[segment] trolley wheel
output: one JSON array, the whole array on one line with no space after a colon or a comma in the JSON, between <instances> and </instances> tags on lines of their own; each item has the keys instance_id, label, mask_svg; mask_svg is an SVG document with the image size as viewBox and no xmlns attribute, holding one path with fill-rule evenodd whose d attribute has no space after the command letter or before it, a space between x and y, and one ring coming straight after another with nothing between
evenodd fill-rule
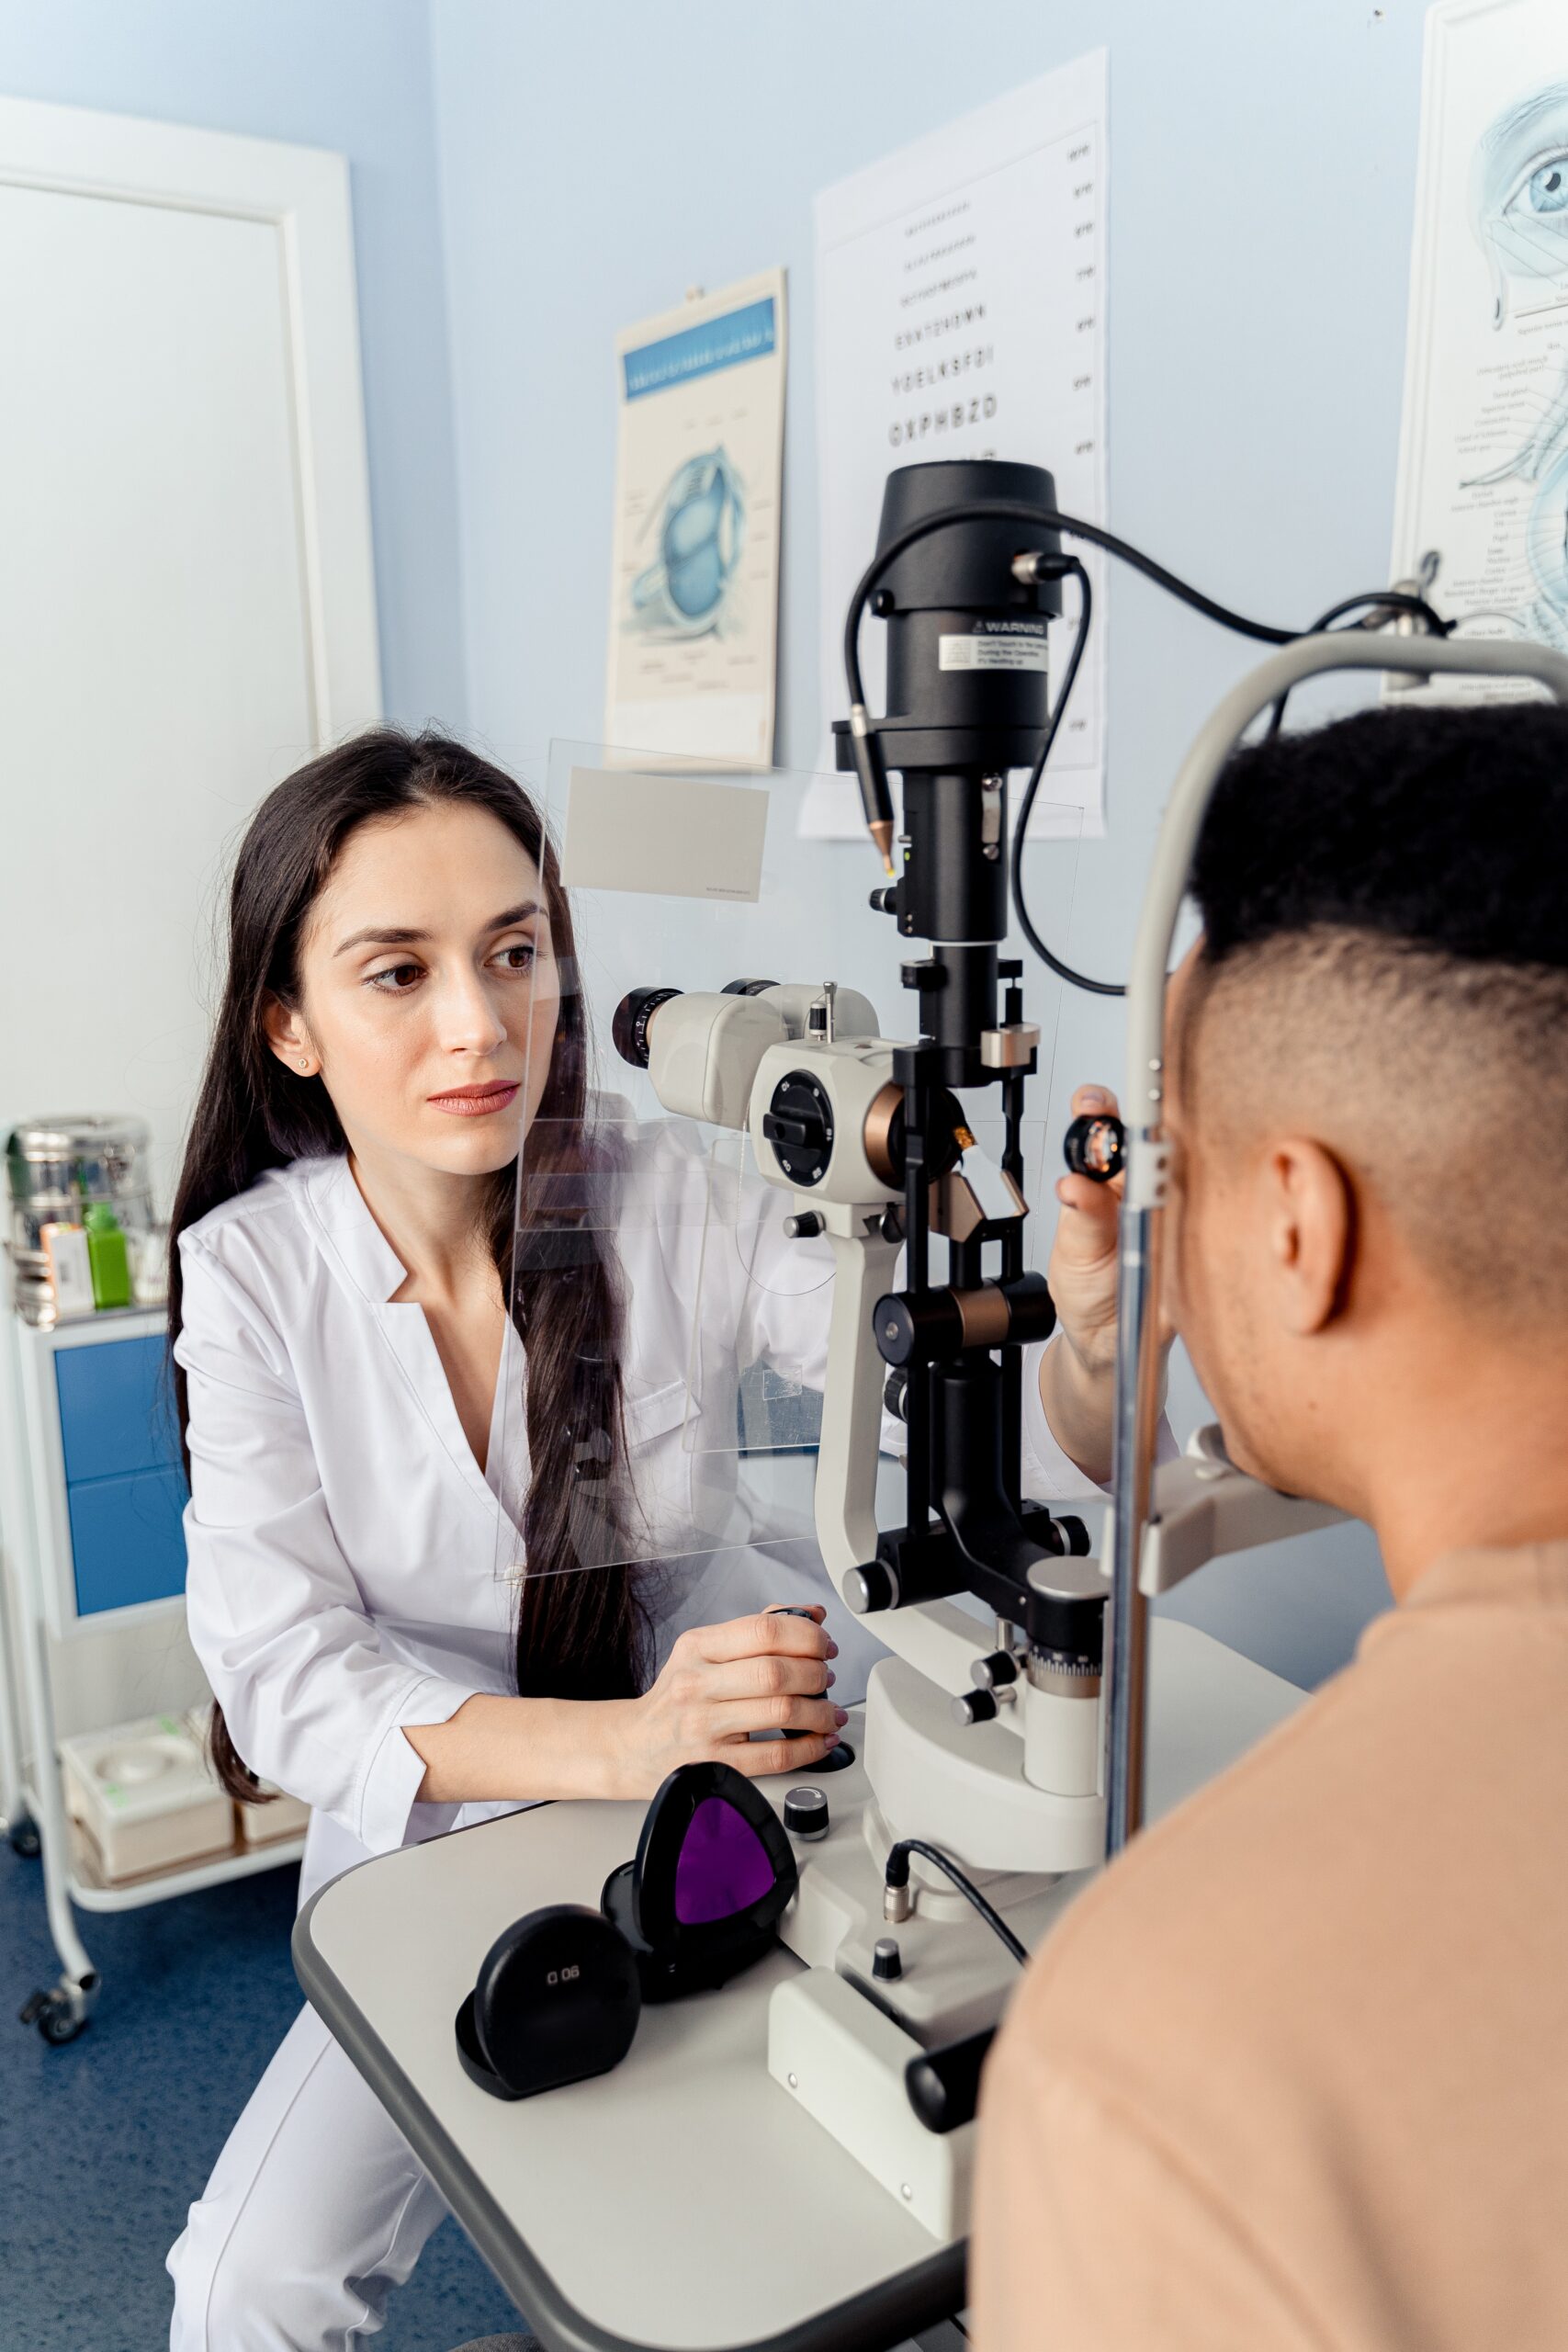
<instances>
[{"instance_id":1,"label":"trolley wheel","mask_svg":"<svg viewBox=\"0 0 1568 2352\"><path fill-rule=\"evenodd\" d=\"M15 1854L23 1859L37 1859L41 1851L41 1838L36 1824L27 1815L21 1815L10 1826L8 1834L9 1843Z\"/></svg>"},{"instance_id":2,"label":"trolley wheel","mask_svg":"<svg viewBox=\"0 0 1568 2352\"><path fill-rule=\"evenodd\" d=\"M39 1991L30 1996L18 2014L20 2022L25 2024L36 2022L41 2036L51 2046L62 2046L77 2038L89 2021L85 2009L80 2007L66 1994L57 1991Z\"/></svg>"}]
</instances>

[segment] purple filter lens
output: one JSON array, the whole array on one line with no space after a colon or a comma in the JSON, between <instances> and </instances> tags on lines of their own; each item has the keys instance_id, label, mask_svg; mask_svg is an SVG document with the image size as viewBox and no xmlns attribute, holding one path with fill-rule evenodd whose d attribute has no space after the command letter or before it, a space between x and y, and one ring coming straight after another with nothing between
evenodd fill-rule
<instances>
[{"instance_id":1,"label":"purple filter lens","mask_svg":"<svg viewBox=\"0 0 1568 2352\"><path fill-rule=\"evenodd\" d=\"M717 1921L747 1909L765 1896L773 1883L774 1871L757 1831L721 1797L708 1796L698 1804L688 1826L676 1861L674 1905L677 1921L687 1926Z\"/></svg>"}]
</instances>

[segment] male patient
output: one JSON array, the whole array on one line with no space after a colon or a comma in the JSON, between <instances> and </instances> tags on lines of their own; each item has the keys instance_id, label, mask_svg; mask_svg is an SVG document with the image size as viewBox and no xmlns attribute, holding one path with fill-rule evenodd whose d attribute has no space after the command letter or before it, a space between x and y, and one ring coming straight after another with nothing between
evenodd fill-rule
<instances>
[{"instance_id":1,"label":"male patient","mask_svg":"<svg viewBox=\"0 0 1568 2352\"><path fill-rule=\"evenodd\" d=\"M1170 1021L1177 1196L1168 1228L1169 1302L1236 1463L1280 1489L1325 1499L1372 1524L1397 1605L1364 1634L1355 1661L1230 1772L1145 1836L1079 1900L1030 1971L988 2066L982 2106L972 2301L980 2352L1562 2352L1568 2346L1568 712L1535 705L1369 714L1238 754L1211 807L1194 877L1205 933L1174 985Z\"/></svg>"}]
</instances>

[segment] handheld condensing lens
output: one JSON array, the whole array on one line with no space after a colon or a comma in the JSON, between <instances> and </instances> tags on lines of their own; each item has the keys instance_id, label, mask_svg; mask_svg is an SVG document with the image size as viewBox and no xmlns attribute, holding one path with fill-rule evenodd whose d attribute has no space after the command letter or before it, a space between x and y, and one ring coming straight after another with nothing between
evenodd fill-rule
<instances>
[{"instance_id":1,"label":"handheld condensing lens","mask_svg":"<svg viewBox=\"0 0 1568 2352\"><path fill-rule=\"evenodd\" d=\"M1110 1182L1122 1172L1125 1163L1126 1131L1122 1122L1113 1114L1097 1114L1077 1116L1067 1128L1064 1139L1064 1158L1070 1171L1103 1184Z\"/></svg>"}]
</instances>

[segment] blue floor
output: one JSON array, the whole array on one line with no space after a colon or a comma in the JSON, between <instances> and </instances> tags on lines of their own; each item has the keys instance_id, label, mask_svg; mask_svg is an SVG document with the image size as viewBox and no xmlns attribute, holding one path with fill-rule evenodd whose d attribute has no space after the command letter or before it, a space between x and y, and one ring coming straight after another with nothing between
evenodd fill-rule
<instances>
[{"instance_id":1,"label":"blue floor","mask_svg":"<svg viewBox=\"0 0 1568 2352\"><path fill-rule=\"evenodd\" d=\"M255 2079L301 2002L288 1951L296 1872L288 1868L122 1915L82 1915L84 1939L105 1980L91 2023L74 2043L51 2049L15 2015L33 1987L54 1983L59 1972L46 1929L40 1867L0 1844L0 2352L159 2352L166 2344L172 2296L163 2260ZM378 2352L448 2352L469 2338L519 2326L514 2310L453 2221L434 2234L410 2283L392 2299Z\"/></svg>"}]
</instances>

